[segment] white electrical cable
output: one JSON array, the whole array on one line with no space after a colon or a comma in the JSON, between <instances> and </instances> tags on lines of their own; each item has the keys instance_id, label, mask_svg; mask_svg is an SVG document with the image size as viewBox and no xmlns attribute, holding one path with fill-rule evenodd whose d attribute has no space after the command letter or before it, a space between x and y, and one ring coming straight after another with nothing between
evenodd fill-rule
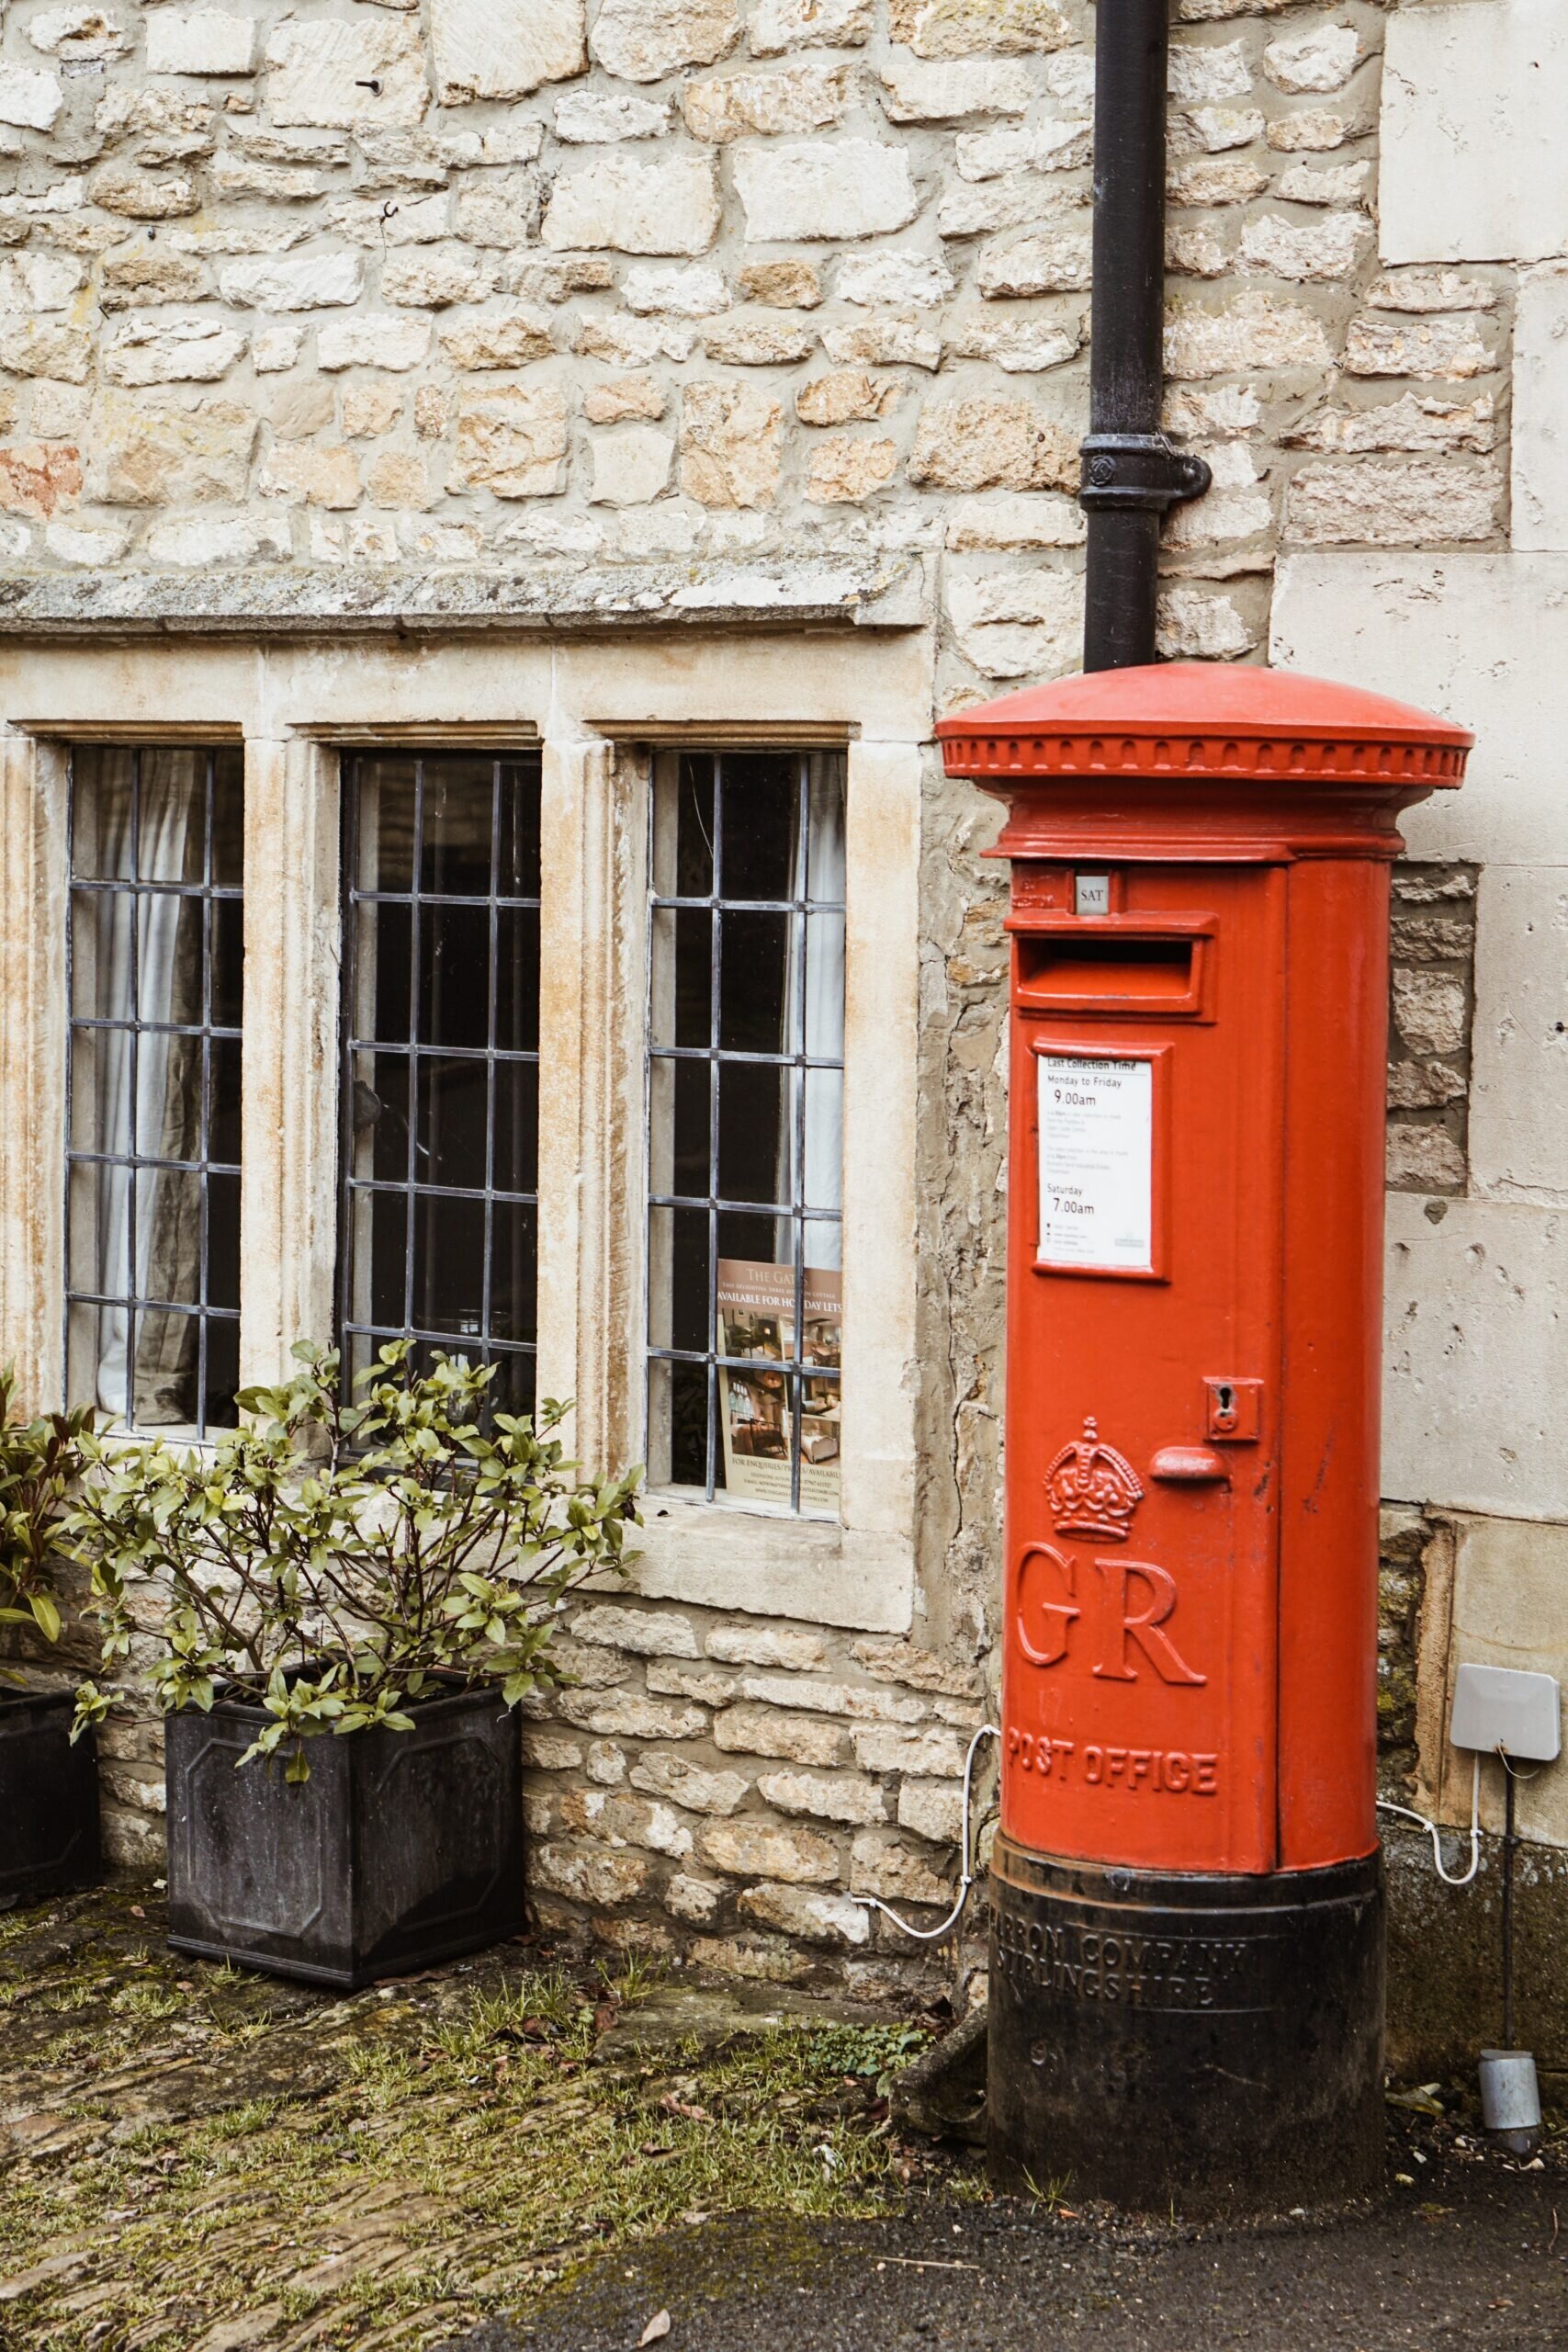
<instances>
[{"instance_id":1,"label":"white electrical cable","mask_svg":"<svg viewBox=\"0 0 1568 2352\"><path fill-rule=\"evenodd\" d=\"M874 1897L852 1897L860 1906L884 1913L909 1939L936 1941L948 1933L958 1919L976 1874L970 1868L970 1826L971 1784L975 1757L980 1741L988 1736L1000 1738L999 1728L987 1724L976 1730L970 1742L965 1761L963 1787L961 1843L963 1871L956 1899L947 1917L935 1928L924 1929L910 1926L885 1903Z\"/></svg>"},{"instance_id":2,"label":"white electrical cable","mask_svg":"<svg viewBox=\"0 0 1568 2352\"><path fill-rule=\"evenodd\" d=\"M1408 1818L1429 1832L1433 1842L1435 1869L1444 1883L1454 1887L1463 1887L1476 1877L1480 1860L1479 1794L1481 1751L1475 1750L1472 1783L1472 1815L1470 1835L1471 1855L1469 1867L1462 1876L1452 1877L1444 1870L1438 1826L1410 1808L1384 1800L1378 1800L1378 1809Z\"/></svg>"}]
</instances>

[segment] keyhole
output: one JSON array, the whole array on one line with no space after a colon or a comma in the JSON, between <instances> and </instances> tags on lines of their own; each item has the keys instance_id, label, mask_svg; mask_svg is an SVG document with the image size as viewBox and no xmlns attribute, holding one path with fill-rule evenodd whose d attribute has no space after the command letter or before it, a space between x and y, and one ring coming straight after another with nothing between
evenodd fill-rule
<instances>
[{"instance_id":1,"label":"keyhole","mask_svg":"<svg viewBox=\"0 0 1568 2352\"><path fill-rule=\"evenodd\" d=\"M1234 1390L1230 1384L1221 1383L1217 1389L1217 1408L1221 1416L1229 1418L1233 1411Z\"/></svg>"}]
</instances>

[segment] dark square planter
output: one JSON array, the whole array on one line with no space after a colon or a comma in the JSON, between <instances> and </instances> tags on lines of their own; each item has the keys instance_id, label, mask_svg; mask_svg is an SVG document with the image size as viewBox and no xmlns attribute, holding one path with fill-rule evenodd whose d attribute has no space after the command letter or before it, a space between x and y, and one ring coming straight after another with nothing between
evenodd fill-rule
<instances>
[{"instance_id":1,"label":"dark square planter","mask_svg":"<svg viewBox=\"0 0 1568 2352\"><path fill-rule=\"evenodd\" d=\"M520 1721L493 1690L456 1692L417 1707L414 1731L376 1730L309 1741L310 1780L295 1786L285 1780L282 1759L235 1763L268 1719L258 1706L220 1699L209 1714L186 1709L166 1719L169 1942L175 1950L348 1989L486 1947L525 1925Z\"/></svg>"},{"instance_id":2,"label":"dark square planter","mask_svg":"<svg viewBox=\"0 0 1568 2352\"><path fill-rule=\"evenodd\" d=\"M73 1747L69 1736L75 1703L70 1695L0 1692L0 1911L32 1903L94 1880L101 1871L96 1742L89 1731Z\"/></svg>"}]
</instances>

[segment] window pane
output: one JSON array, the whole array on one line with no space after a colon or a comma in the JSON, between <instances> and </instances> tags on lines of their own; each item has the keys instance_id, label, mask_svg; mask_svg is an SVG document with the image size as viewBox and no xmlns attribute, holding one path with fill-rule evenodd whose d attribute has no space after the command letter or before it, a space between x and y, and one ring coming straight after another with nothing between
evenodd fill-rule
<instances>
[{"instance_id":1,"label":"window pane","mask_svg":"<svg viewBox=\"0 0 1568 2352\"><path fill-rule=\"evenodd\" d=\"M649 1207L649 1476L787 1509L836 1510L842 1108L844 844L841 761L829 755L690 755L657 763L653 797L649 1119L649 1192L694 1205ZM715 910L671 905L680 896L711 896ZM719 941L716 1005L712 1001L714 937ZM708 1200L756 1204L710 1210Z\"/></svg>"},{"instance_id":2,"label":"window pane","mask_svg":"<svg viewBox=\"0 0 1568 2352\"><path fill-rule=\"evenodd\" d=\"M538 759L446 756L350 760L345 772L344 1209L340 1270L340 1328L348 1366L365 1362L369 1335L417 1337L416 1365L442 1349L499 1365L491 1398L513 1411L531 1408L536 1306L538 1092ZM389 874L409 895L407 903L367 903L367 878L383 888ZM419 982L411 1022L408 984L416 965ZM397 845L418 837L417 861Z\"/></svg>"},{"instance_id":3,"label":"window pane","mask_svg":"<svg viewBox=\"0 0 1568 2352\"><path fill-rule=\"evenodd\" d=\"M238 1360L240 1040L215 1035L218 1025L239 1030L243 1007L243 762L236 747L82 748L72 757L70 949L74 1012L115 1025L71 1031L66 1287L68 1393L133 1426L232 1426Z\"/></svg>"}]
</instances>

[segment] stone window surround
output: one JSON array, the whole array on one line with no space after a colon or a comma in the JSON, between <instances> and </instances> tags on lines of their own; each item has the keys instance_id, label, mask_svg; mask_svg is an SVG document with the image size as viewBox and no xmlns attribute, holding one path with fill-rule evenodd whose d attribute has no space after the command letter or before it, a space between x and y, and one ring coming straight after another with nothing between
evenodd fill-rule
<instances>
[{"instance_id":1,"label":"stone window surround","mask_svg":"<svg viewBox=\"0 0 1568 2352\"><path fill-rule=\"evenodd\" d=\"M646 868L651 752L663 745L832 745L847 752L847 886L843 1462L840 1522L797 1520L762 1509L650 1496L636 1583L649 1596L876 1632L906 1633L913 1615L916 1488L916 1118L920 787L931 703L931 644L926 631L799 634L443 641L12 643L0 662L0 868L6 876L6 921L0 928L0 1104L12 1147L0 1158L0 1351L40 1406L59 1398L62 1367L66 778L73 741L237 739L245 744L245 1092L243 1114L241 1379L274 1377L294 1339L332 1329L337 1218L340 749L346 744L538 745L543 752L544 924L540 1047L550 1114L540 1135L539 1392L575 1399L570 1447L590 1465L640 1458L644 1448Z\"/></svg>"}]
</instances>

